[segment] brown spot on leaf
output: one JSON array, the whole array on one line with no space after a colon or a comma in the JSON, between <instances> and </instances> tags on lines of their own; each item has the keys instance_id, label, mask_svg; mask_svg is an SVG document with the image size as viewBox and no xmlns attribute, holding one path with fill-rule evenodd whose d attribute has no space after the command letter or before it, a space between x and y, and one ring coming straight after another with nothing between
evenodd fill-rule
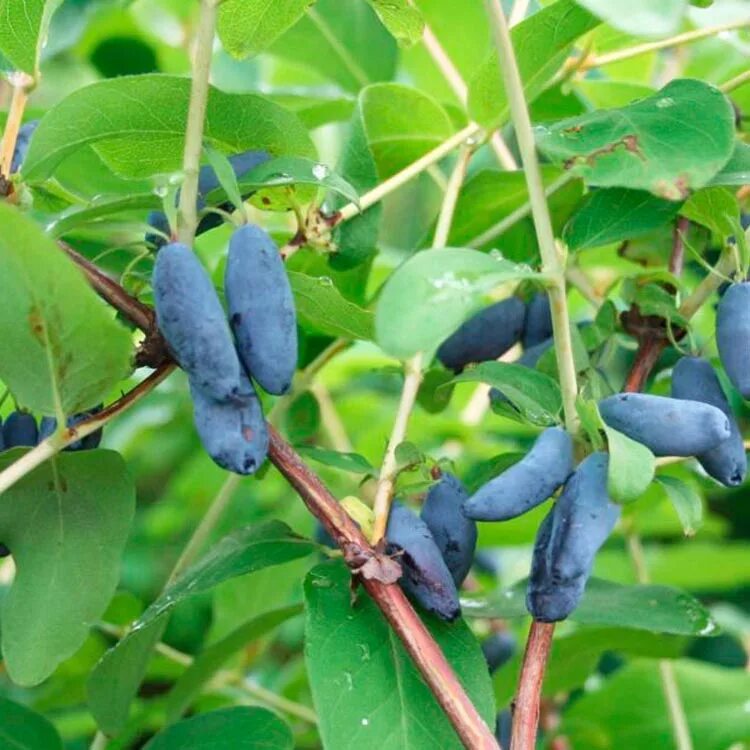
<instances>
[{"instance_id":1,"label":"brown spot on leaf","mask_svg":"<svg viewBox=\"0 0 750 750\"><path fill-rule=\"evenodd\" d=\"M40 309L35 305L30 309L28 317L29 322L32 333L39 343L44 345L45 342L44 337L44 332L45 328Z\"/></svg>"}]
</instances>

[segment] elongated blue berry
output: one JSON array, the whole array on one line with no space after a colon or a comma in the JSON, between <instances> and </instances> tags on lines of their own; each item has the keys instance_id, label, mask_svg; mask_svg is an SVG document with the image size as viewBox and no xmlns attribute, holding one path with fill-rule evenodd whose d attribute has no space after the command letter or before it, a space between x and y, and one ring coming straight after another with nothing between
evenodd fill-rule
<instances>
[{"instance_id":1,"label":"elongated blue berry","mask_svg":"<svg viewBox=\"0 0 750 750\"><path fill-rule=\"evenodd\" d=\"M3 441L6 450L15 447L32 447L36 445L38 441L38 428L36 420L31 414L15 411L9 415L3 426Z\"/></svg>"},{"instance_id":2,"label":"elongated blue berry","mask_svg":"<svg viewBox=\"0 0 750 750\"><path fill-rule=\"evenodd\" d=\"M386 533L388 554L399 554L397 559L401 566L403 573L399 583L405 592L421 605L424 609L435 614L442 619L452 621L460 615L460 607L457 590L453 578L427 525L415 513L396 501L391 510Z\"/></svg>"},{"instance_id":3,"label":"elongated blue berry","mask_svg":"<svg viewBox=\"0 0 750 750\"><path fill-rule=\"evenodd\" d=\"M573 451L572 442L567 432L561 428L553 427L547 429L541 434L525 457L486 484L464 503L463 509L466 517L484 521L499 521L514 518L532 509L550 497L567 479L573 470Z\"/></svg>"},{"instance_id":4,"label":"elongated blue berry","mask_svg":"<svg viewBox=\"0 0 750 750\"><path fill-rule=\"evenodd\" d=\"M537 293L528 304L522 338L523 349L528 349L544 342L553 335L549 296L545 293Z\"/></svg>"},{"instance_id":5,"label":"elongated blue berry","mask_svg":"<svg viewBox=\"0 0 750 750\"><path fill-rule=\"evenodd\" d=\"M90 450L98 447L101 441L103 434L103 428L99 428L98 430L75 441L64 448L67 451ZM54 434L57 428L57 421L55 417L44 416L40 422L39 435L39 442ZM82 412L67 418L65 423L69 427L73 427L102 410L102 405L99 406L86 412Z\"/></svg>"},{"instance_id":6,"label":"elongated blue berry","mask_svg":"<svg viewBox=\"0 0 750 750\"><path fill-rule=\"evenodd\" d=\"M721 410L728 417L730 428L730 436L712 449L697 456L698 460L709 475L726 486L738 486L743 482L747 473L747 457L742 436L719 380L711 364L704 359L695 357L682 357L672 371L672 397L679 399L688 399L705 402Z\"/></svg>"},{"instance_id":7,"label":"elongated blue berry","mask_svg":"<svg viewBox=\"0 0 750 750\"><path fill-rule=\"evenodd\" d=\"M726 415L718 408L699 401L678 399L641 393L622 393L606 398L599 403L599 411L606 424L649 448L657 456L695 456L705 453L730 437L730 425Z\"/></svg>"},{"instance_id":8,"label":"elongated blue berry","mask_svg":"<svg viewBox=\"0 0 750 750\"><path fill-rule=\"evenodd\" d=\"M173 243L164 247L157 256L153 274L153 285L157 323L175 358L188 375L192 383L207 395L219 401L228 401L241 395L240 380L240 364L223 308L208 274L194 253L185 244Z\"/></svg>"},{"instance_id":9,"label":"elongated blue berry","mask_svg":"<svg viewBox=\"0 0 750 750\"><path fill-rule=\"evenodd\" d=\"M438 358L446 368L459 372L468 364L497 359L519 341L522 334L526 311L526 306L522 300L512 297L485 308L468 320L442 343L437 353Z\"/></svg>"},{"instance_id":10,"label":"elongated blue berry","mask_svg":"<svg viewBox=\"0 0 750 750\"><path fill-rule=\"evenodd\" d=\"M235 231L231 239L225 275L225 290L231 325L237 342L237 350L249 373L267 392L278 395L288 392L296 368L298 349L295 306L289 281L277 247L269 235L256 225L245 225Z\"/></svg>"},{"instance_id":11,"label":"elongated blue berry","mask_svg":"<svg viewBox=\"0 0 750 750\"><path fill-rule=\"evenodd\" d=\"M736 283L727 289L718 305L716 319L716 339L721 362L730 380L745 399L750 399L750 282Z\"/></svg>"},{"instance_id":12,"label":"elongated blue berry","mask_svg":"<svg viewBox=\"0 0 750 750\"><path fill-rule=\"evenodd\" d=\"M244 396L232 402L218 402L191 381L190 385L194 406L194 420L197 431L205 450L219 466L235 473L244 475L253 474L262 464L266 457L268 449L268 435L266 423L260 402L247 379L243 378L242 389Z\"/></svg>"},{"instance_id":13,"label":"elongated blue berry","mask_svg":"<svg viewBox=\"0 0 750 750\"><path fill-rule=\"evenodd\" d=\"M620 507L611 502L607 492L608 455L604 453L594 453L587 457L578 467L566 484L562 494L540 526L535 545L527 594L527 609L537 619L548 623L565 619L577 606L591 572L596 554L611 533L620 515Z\"/></svg>"},{"instance_id":14,"label":"elongated blue berry","mask_svg":"<svg viewBox=\"0 0 750 750\"><path fill-rule=\"evenodd\" d=\"M468 497L468 493L458 478L449 473L444 473L439 481L430 487L423 504L420 516L427 525L453 577L456 586L460 586L471 568L477 541L477 530L475 522L464 515L461 506Z\"/></svg>"}]
</instances>

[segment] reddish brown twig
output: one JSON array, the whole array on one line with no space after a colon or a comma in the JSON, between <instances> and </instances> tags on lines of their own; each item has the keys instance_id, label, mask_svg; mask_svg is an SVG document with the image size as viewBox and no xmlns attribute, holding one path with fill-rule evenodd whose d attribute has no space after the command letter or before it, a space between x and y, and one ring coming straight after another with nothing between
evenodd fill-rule
<instances>
[{"instance_id":1,"label":"reddish brown twig","mask_svg":"<svg viewBox=\"0 0 750 750\"><path fill-rule=\"evenodd\" d=\"M273 427L269 426L270 436L269 458L294 488L310 511L317 517L341 548L350 567L361 575L362 583L398 636L466 747L473 749L497 749L497 744L492 734L475 709L442 652L399 587L386 580L390 578L392 561L370 546L368 541L315 473L310 470Z\"/></svg>"},{"instance_id":2,"label":"reddish brown twig","mask_svg":"<svg viewBox=\"0 0 750 750\"><path fill-rule=\"evenodd\" d=\"M58 241L58 245L76 264L81 269L94 290L107 302L144 333L145 337L141 343L135 357L136 365L157 368L169 362L171 358L164 340L156 325L155 315L152 309L127 292L122 286L103 272L93 263L80 254L63 241Z\"/></svg>"},{"instance_id":3,"label":"reddish brown twig","mask_svg":"<svg viewBox=\"0 0 750 750\"><path fill-rule=\"evenodd\" d=\"M555 623L545 623L534 620L531 625L526 645L521 672L518 683L518 689L513 702L513 720L511 746L512 750L533 750L536 746L536 739L540 708L540 697L554 632ZM515 711L515 705L522 705L526 708L522 713Z\"/></svg>"},{"instance_id":4,"label":"reddish brown twig","mask_svg":"<svg viewBox=\"0 0 750 750\"><path fill-rule=\"evenodd\" d=\"M478 713L442 652L399 587L393 583L400 577L400 566L380 549L374 549L356 525L317 476L270 424L269 458L297 492L307 507L320 521L344 553L344 558L352 571L359 579L404 645L422 676L466 747L478 750L497 750L498 746L492 733ZM88 261L67 246L65 250L84 271L98 293L142 330L153 330L153 311L133 298L114 281L105 276Z\"/></svg>"}]
</instances>

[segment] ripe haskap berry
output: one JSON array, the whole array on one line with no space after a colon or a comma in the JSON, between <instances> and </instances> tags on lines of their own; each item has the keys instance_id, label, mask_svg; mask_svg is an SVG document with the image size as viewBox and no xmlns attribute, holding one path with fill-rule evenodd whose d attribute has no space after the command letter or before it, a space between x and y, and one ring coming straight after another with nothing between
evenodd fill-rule
<instances>
[{"instance_id":1,"label":"ripe haskap berry","mask_svg":"<svg viewBox=\"0 0 750 750\"><path fill-rule=\"evenodd\" d=\"M697 456L711 450L730 437L730 425L726 414L714 406L699 401L679 399L640 393L622 393L606 398L599 403L599 411L607 425L649 448L657 456Z\"/></svg>"},{"instance_id":2,"label":"ripe haskap berry","mask_svg":"<svg viewBox=\"0 0 750 750\"><path fill-rule=\"evenodd\" d=\"M537 293L528 304L522 338L522 343L525 350L533 347L551 338L553 334L549 296L544 293Z\"/></svg>"},{"instance_id":3,"label":"ripe haskap berry","mask_svg":"<svg viewBox=\"0 0 750 750\"><path fill-rule=\"evenodd\" d=\"M281 395L289 390L297 363L298 346L295 305L289 281L278 248L269 235L257 226L247 225L236 230L231 238L225 274L225 291L230 321L237 343L237 350L247 370L263 389L272 394Z\"/></svg>"},{"instance_id":4,"label":"ripe haskap berry","mask_svg":"<svg viewBox=\"0 0 750 750\"><path fill-rule=\"evenodd\" d=\"M750 398L750 282L736 283L727 289L718 305L716 319L716 337L719 354L722 364L730 380L745 399Z\"/></svg>"},{"instance_id":5,"label":"ripe haskap berry","mask_svg":"<svg viewBox=\"0 0 750 750\"><path fill-rule=\"evenodd\" d=\"M561 496L540 526L534 550L527 594L527 609L538 620L552 622L566 618L576 607L585 588L596 554L610 534L620 515L620 508L609 500L607 489L608 455L599 451L587 457L577 468L566 484Z\"/></svg>"},{"instance_id":6,"label":"ripe haskap berry","mask_svg":"<svg viewBox=\"0 0 750 750\"><path fill-rule=\"evenodd\" d=\"M464 503L463 510L466 517L484 521L499 521L514 518L532 509L550 497L568 478L573 470L573 448L571 439L567 432L561 428L553 427L547 429L541 434L525 457L486 484Z\"/></svg>"},{"instance_id":7,"label":"ripe haskap berry","mask_svg":"<svg viewBox=\"0 0 750 750\"><path fill-rule=\"evenodd\" d=\"M245 475L255 473L265 460L268 449L268 432L261 405L249 381L243 376L242 388L243 396L233 402L217 402L191 380L190 385L194 406L194 420L197 431L205 450L219 466L235 473Z\"/></svg>"},{"instance_id":8,"label":"ripe haskap berry","mask_svg":"<svg viewBox=\"0 0 750 750\"><path fill-rule=\"evenodd\" d=\"M33 120L22 125L18 133L15 148L12 159L10 173L13 174L17 173L22 167L26 154L28 150L31 138L39 123L39 120Z\"/></svg>"},{"instance_id":9,"label":"ripe haskap berry","mask_svg":"<svg viewBox=\"0 0 750 750\"><path fill-rule=\"evenodd\" d=\"M522 334L526 312L526 306L522 300L512 297L485 308L468 320L443 342L437 352L437 357L446 368L459 372L468 364L497 359L519 341Z\"/></svg>"},{"instance_id":10,"label":"ripe haskap berry","mask_svg":"<svg viewBox=\"0 0 750 750\"><path fill-rule=\"evenodd\" d=\"M477 539L477 530L475 522L467 518L462 512L462 504L468 498L468 494L459 479L450 473L444 473L439 481L430 487L423 504L420 516L427 525L457 586L461 586L472 565Z\"/></svg>"},{"instance_id":11,"label":"ripe haskap berry","mask_svg":"<svg viewBox=\"0 0 750 750\"><path fill-rule=\"evenodd\" d=\"M5 544L1 543L0 544L0 558L3 558L8 556L11 555L11 551Z\"/></svg>"},{"instance_id":12,"label":"ripe haskap berry","mask_svg":"<svg viewBox=\"0 0 750 750\"><path fill-rule=\"evenodd\" d=\"M727 416L730 426L730 436L712 449L696 457L709 475L726 486L738 486L744 481L747 471L747 457L742 436L718 378L711 364L704 359L693 357L682 357L673 370L672 377L672 397L679 399L690 399L704 402L718 408Z\"/></svg>"},{"instance_id":13,"label":"ripe haskap berry","mask_svg":"<svg viewBox=\"0 0 750 750\"><path fill-rule=\"evenodd\" d=\"M6 450L15 447L32 447L36 445L38 441L38 428L36 420L31 414L15 411L9 415L3 426L3 441Z\"/></svg>"},{"instance_id":14,"label":"ripe haskap berry","mask_svg":"<svg viewBox=\"0 0 750 750\"><path fill-rule=\"evenodd\" d=\"M453 578L427 525L408 508L395 501L391 510L386 533L388 554L398 554L397 559L401 566L403 573L399 583L405 592L426 610L447 621L453 621L461 614L457 591Z\"/></svg>"},{"instance_id":15,"label":"ripe haskap berry","mask_svg":"<svg viewBox=\"0 0 750 750\"><path fill-rule=\"evenodd\" d=\"M222 305L207 273L195 254L184 244L174 243L164 247L157 256L152 279L157 321L159 327L175 358L188 375L193 385L217 401L230 401L242 395L240 385L240 363Z\"/></svg>"},{"instance_id":16,"label":"ripe haskap berry","mask_svg":"<svg viewBox=\"0 0 750 750\"><path fill-rule=\"evenodd\" d=\"M488 666L490 673L493 673L509 661L516 651L516 641L512 633L505 631L493 633L484 640L481 645L482 651Z\"/></svg>"}]
</instances>

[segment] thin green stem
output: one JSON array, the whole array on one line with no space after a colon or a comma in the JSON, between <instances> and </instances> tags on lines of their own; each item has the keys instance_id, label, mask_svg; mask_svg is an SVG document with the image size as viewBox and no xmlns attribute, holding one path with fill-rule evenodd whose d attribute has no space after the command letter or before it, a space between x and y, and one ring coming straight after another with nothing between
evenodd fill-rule
<instances>
[{"instance_id":1,"label":"thin green stem","mask_svg":"<svg viewBox=\"0 0 750 750\"><path fill-rule=\"evenodd\" d=\"M9 175L18 135L28 99L28 91L34 84L33 79L22 73L15 73L11 75L12 96L0 147L0 177Z\"/></svg>"},{"instance_id":2,"label":"thin green stem","mask_svg":"<svg viewBox=\"0 0 750 750\"><path fill-rule=\"evenodd\" d=\"M662 658L659 662L660 677L671 724L675 746L675 750L694 750L686 715L676 680L672 662ZM639 535L632 528L626 535L628 549L638 582L642 584L648 584L650 580L647 563Z\"/></svg>"},{"instance_id":3,"label":"thin green stem","mask_svg":"<svg viewBox=\"0 0 750 750\"><path fill-rule=\"evenodd\" d=\"M375 492L373 508L374 514L374 523L371 543L375 545L384 538L397 474L396 448L405 439L409 421L423 377L422 370L424 362L423 352L418 352L405 363L405 375L399 405L382 463ZM459 194L473 150L473 144L465 144L459 156L450 178L444 195L433 243L434 248L444 247L447 242Z\"/></svg>"},{"instance_id":4,"label":"thin green stem","mask_svg":"<svg viewBox=\"0 0 750 750\"><path fill-rule=\"evenodd\" d=\"M439 145L400 171L360 197L359 203L348 203L338 212L338 223L351 219L377 203L446 156L463 143L477 137L483 129L477 123L471 123Z\"/></svg>"},{"instance_id":5,"label":"thin green stem","mask_svg":"<svg viewBox=\"0 0 750 750\"><path fill-rule=\"evenodd\" d=\"M200 523L196 528L170 573L167 586L175 580L195 559L223 516L241 480L241 476L236 474L229 474L211 503Z\"/></svg>"},{"instance_id":6,"label":"thin green stem","mask_svg":"<svg viewBox=\"0 0 750 750\"><path fill-rule=\"evenodd\" d=\"M529 199L520 206L494 225L475 237L467 243L468 246L478 248L490 242L503 234L518 222L526 217L532 212L532 207ZM545 198L547 198L555 193L568 183L576 178L571 172L565 172L547 186L544 191Z\"/></svg>"},{"instance_id":7,"label":"thin green stem","mask_svg":"<svg viewBox=\"0 0 750 750\"><path fill-rule=\"evenodd\" d=\"M552 320L556 354L566 427L572 434L576 434L579 422L575 404L577 393L577 386L566 294L565 265L555 241L551 220L535 146L532 126L507 22L498 0L485 0L486 9L490 19L517 139L525 172L530 204L542 260L542 270L548 277Z\"/></svg>"},{"instance_id":8,"label":"thin green stem","mask_svg":"<svg viewBox=\"0 0 750 750\"><path fill-rule=\"evenodd\" d=\"M750 26L750 16L722 24L697 29L667 38L622 49L600 55L594 55L587 57L579 69L584 70L614 63L652 52L693 42L724 32Z\"/></svg>"},{"instance_id":9,"label":"thin green stem","mask_svg":"<svg viewBox=\"0 0 750 750\"><path fill-rule=\"evenodd\" d=\"M108 744L108 739L104 733L100 731L97 731L92 742L90 746L90 750L105 750Z\"/></svg>"},{"instance_id":10,"label":"thin green stem","mask_svg":"<svg viewBox=\"0 0 750 750\"><path fill-rule=\"evenodd\" d=\"M188 245L192 244L198 222L197 207L197 197L204 124L208 98L210 71L216 22L217 8L217 0L201 0L198 32L195 41L194 59L190 98L184 148L183 163L184 182L181 188L179 208L178 234L180 241Z\"/></svg>"},{"instance_id":11,"label":"thin green stem","mask_svg":"<svg viewBox=\"0 0 750 750\"><path fill-rule=\"evenodd\" d=\"M750 68L722 84L719 87L725 94L730 92L750 81Z\"/></svg>"}]
</instances>

